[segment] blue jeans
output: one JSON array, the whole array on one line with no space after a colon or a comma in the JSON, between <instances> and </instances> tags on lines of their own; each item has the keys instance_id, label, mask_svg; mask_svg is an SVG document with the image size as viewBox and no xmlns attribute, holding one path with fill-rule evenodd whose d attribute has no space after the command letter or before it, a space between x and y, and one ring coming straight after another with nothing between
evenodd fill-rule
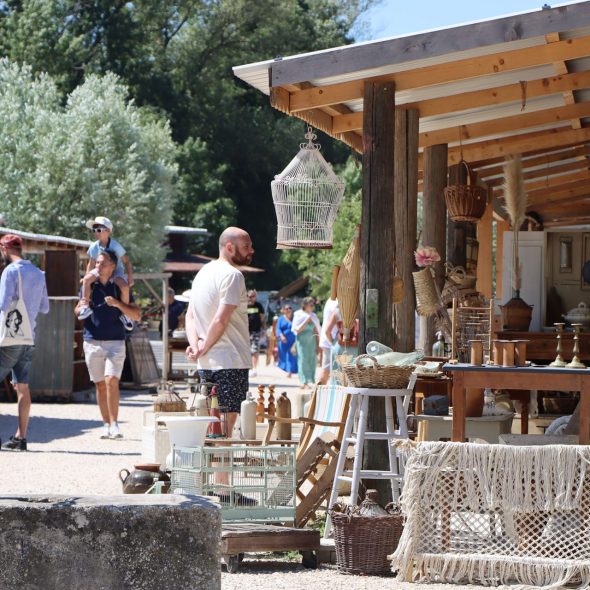
<instances>
[{"instance_id":1,"label":"blue jeans","mask_svg":"<svg viewBox=\"0 0 590 590\"><path fill-rule=\"evenodd\" d=\"M20 345L18 346L0 347L0 383L12 370L12 382L16 384L20 383L27 384L29 380L29 372L33 356L34 349L34 345Z\"/></svg>"}]
</instances>

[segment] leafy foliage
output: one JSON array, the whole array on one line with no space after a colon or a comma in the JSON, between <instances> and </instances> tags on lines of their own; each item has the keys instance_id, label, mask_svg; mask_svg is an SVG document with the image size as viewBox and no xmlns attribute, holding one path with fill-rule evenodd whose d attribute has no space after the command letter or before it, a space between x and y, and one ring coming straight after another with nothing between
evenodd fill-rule
<instances>
[{"instance_id":1,"label":"leafy foliage","mask_svg":"<svg viewBox=\"0 0 590 590\"><path fill-rule=\"evenodd\" d=\"M265 96L234 78L231 67L235 65L350 43L349 30L372 0L216 0L208 3L195 0L145 0L136 3L119 0L6 0L0 2L0 54L20 63L29 63L35 73L48 72L56 81L62 101L92 75L113 72L124 82L136 104L168 118L173 139L177 143L178 197L173 212L174 223L204 226L216 233L228 223L237 223L251 233L257 252L253 263L269 270L257 278L258 286L275 288L296 277L295 252L285 259L275 248L276 222L270 194L270 181L292 158L304 133L303 123L272 110ZM324 137L320 138L326 158L336 165L345 163L349 150ZM215 254L215 236L208 245L209 254Z\"/></svg>"},{"instance_id":2,"label":"leafy foliage","mask_svg":"<svg viewBox=\"0 0 590 590\"><path fill-rule=\"evenodd\" d=\"M52 233L89 239L84 221L102 213L113 220L117 237L129 251L135 267L145 269L158 268L161 254L155 245L163 239L163 226L170 217L176 167L174 160L175 150L168 125L149 113L144 113L127 101L126 90L111 73L103 77L91 76L67 97L65 106L61 105L59 93L47 74L35 77L28 66L20 67L4 59L0 61L0 122L3 132L0 136L0 159L5 163L0 169L0 197L8 226L39 233Z\"/></svg>"}]
</instances>

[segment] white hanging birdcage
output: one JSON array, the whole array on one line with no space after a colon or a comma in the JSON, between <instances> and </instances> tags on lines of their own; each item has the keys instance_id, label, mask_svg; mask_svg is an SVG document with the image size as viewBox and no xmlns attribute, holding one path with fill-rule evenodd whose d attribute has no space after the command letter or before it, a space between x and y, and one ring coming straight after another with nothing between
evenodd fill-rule
<instances>
[{"instance_id":1,"label":"white hanging birdcage","mask_svg":"<svg viewBox=\"0 0 590 590\"><path fill-rule=\"evenodd\" d=\"M326 249L332 248L333 225L344 193L344 183L333 171L321 154L319 144L313 144L316 137L310 126L305 136L308 142L300 144L300 151L280 174L271 183L272 195L278 222L277 237L277 249L307 248Z\"/></svg>"}]
</instances>

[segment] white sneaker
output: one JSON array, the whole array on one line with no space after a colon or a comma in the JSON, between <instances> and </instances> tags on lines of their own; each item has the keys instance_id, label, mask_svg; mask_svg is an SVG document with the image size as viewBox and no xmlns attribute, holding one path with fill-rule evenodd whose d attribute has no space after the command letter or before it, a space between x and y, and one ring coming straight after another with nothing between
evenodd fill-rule
<instances>
[{"instance_id":1,"label":"white sneaker","mask_svg":"<svg viewBox=\"0 0 590 590\"><path fill-rule=\"evenodd\" d=\"M120 319L124 326L127 331L132 331L134 328L134 322L124 314L120 314Z\"/></svg>"},{"instance_id":2,"label":"white sneaker","mask_svg":"<svg viewBox=\"0 0 590 590\"><path fill-rule=\"evenodd\" d=\"M257 375L257 374L256 370L252 369L250 370L249 371L249 376L252 377L256 377Z\"/></svg>"},{"instance_id":3,"label":"white sneaker","mask_svg":"<svg viewBox=\"0 0 590 590\"><path fill-rule=\"evenodd\" d=\"M81 307L78 315L78 319L83 320L90 316L93 312L93 310L88 306L84 306L82 307Z\"/></svg>"},{"instance_id":4,"label":"white sneaker","mask_svg":"<svg viewBox=\"0 0 590 590\"><path fill-rule=\"evenodd\" d=\"M102 439L106 439L110 438L110 426L108 423L104 423L100 437Z\"/></svg>"},{"instance_id":5,"label":"white sneaker","mask_svg":"<svg viewBox=\"0 0 590 590\"><path fill-rule=\"evenodd\" d=\"M109 432L111 440L112 439L118 439L123 437L123 435L121 434L118 422L113 422L110 426Z\"/></svg>"}]
</instances>

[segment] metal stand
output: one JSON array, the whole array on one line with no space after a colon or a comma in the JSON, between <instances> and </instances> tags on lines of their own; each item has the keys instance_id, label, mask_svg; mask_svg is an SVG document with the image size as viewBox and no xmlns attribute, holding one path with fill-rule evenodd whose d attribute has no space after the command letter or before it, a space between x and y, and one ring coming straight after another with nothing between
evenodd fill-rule
<instances>
[{"instance_id":1,"label":"metal stand","mask_svg":"<svg viewBox=\"0 0 590 590\"><path fill-rule=\"evenodd\" d=\"M390 389L346 388L344 393L351 394L351 401L343 436L342 447L339 454L333 486L328 505L330 509L337 500L340 483L346 481L351 483L351 503L356 502L360 480L364 478L371 479L388 479L391 483L393 500L399 499L403 482L403 463L392 443L395 439L408 439L407 420L407 412L417 375L412 375L407 389ZM389 460L389 471L362 469L363 448L365 440L388 440ZM381 397L384 401L387 432L367 432L368 405L370 397ZM344 469L349 444L354 444L354 461L352 470ZM324 535L325 539L331 535L331 520L328 513ZM395 428L394 415L394 401L398 425L398 429ZM358 414L358 429L354 433L354 425Z\"/></svg>"}]
</instances>

